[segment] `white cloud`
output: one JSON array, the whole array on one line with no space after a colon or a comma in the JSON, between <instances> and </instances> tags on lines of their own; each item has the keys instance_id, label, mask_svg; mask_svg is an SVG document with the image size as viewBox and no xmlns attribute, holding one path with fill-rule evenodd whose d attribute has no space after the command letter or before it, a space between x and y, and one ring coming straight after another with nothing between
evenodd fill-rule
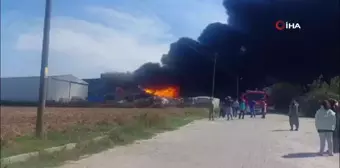
<instances>
[{"instance_id":1,"label":"white cloud","mask_svg":"<svg viewBox=\"0 0 340 168\"><path fill-rule=\"evenodd\" d=\"M65 16L58 15L52 19L49 65L49 72L52 74L67 74L71 73L79 77L97 77L101 72L110 71L133 71L146 61L159 62L162 54L168 53L170 43L175 41L180 37L184 36L186 37L197 38L205 27L210 23L216 21L225 22L227 18L225 14L225 10L221 4L222 0L185 0L155 1L125 0L106 3L105 8L99 7L91 7L91 3L78 4L72 7L72 12L67 9L57 10L53 13L63 13ZM40 67L41 47L43 23L42 12L37 15L29 10L36 11L36 6L33 5L26 8L24 11L18 10L14 12L5 12L2 20L1 29L1 44L2 50L1 75L10 76L23 76L38 75ZM60 0L60 3L69 3L65 0ZM88 7L85 8L81 7L84 5Z\"/></svg>"},{"instance_id":2,"label":"white cloud","mask_svg":"<svg viewBox=\"0 0 340 168\"><path fill-rule=\"evenodd\" d=\"M50 59L49 63L51 72L55 74L66 74L71 73L80 77L97 76L104 71L133 71L146 61L159 62L161 55L167 52L169 47L169 43L174 40L173 36L169 33L169 26L164 23L157 17L135 16L128 13L120 12L114 9L98 8L86 8L90 15L97 20L96 22L69 17L54 17L51 22L50 53ZM42 29L42 21L37 25L31 25L37 29L31 29L27 32L20 35L15 46L17 50L24 51L31 51L37 53L41 53Z\"/></svg>"},{"instance_id":3,"label":"white cloud","mask_svg":"<svg viewBox=\"0 0 340 168\"><path fill-rule=\"evenodd\" d=\"M117 29L122 30L131 34L135 36L140 37L144 40L146 39L161 40L165 40L173 38L173 35L169 34L170 26L165 23L159 18L156 16L140 16L136 17L128 13L123 13L116 10L98 7L90 7L86 10L94 15L101 16L98 19L106 24L111 27L115 27Z\"/></svg>"},{"instance_id":4,"label":"white cloud","mask_svg":"<svg viewBox=\"0 0 340 168\"><path fill-rule=\"evenodd\" d=\"M216 22L226 23L228 18L226 11L222 4L223 0L157 0L125 0L120 3L124 3L124 7L130 9L130 12L138 14L142 13L155 14L165 20L172 26L172 32L174 32L179 36L183 36L192 38L196 39L200 35L202 31L207 25L211 23ZM133 1L135 5L131 5L131 1Z\"/></svg>"}]
</instances>

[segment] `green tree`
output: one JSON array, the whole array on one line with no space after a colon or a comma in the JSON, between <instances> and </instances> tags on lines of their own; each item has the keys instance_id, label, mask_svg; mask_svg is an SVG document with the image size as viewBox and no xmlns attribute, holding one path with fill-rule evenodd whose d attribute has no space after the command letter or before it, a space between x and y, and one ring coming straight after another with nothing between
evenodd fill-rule
<instances>
[{"instance_id":1,"label":"green tree","mask_svg":"<svg viewBox=\"0 0 340 168\"><path fill-rule=\"evenodd\" d=\"M293 98L299 96L302 92L302 88L299 86L294 85L289 83L279 83L275 84L270 87L269 102L274 105L276 109L284 109L288 108L289 104Z\"/></svg>"},{"instance_id":2,"label":"green tree","mask_svg":"<svg viewBox=\"0 0 340 168\"><path fill-rule=\"evenodd\" d=\"M299 99L301 112L306 116L310 117L314 117L315 114L319 107L320 107L319 102L323 100L331 98L338 99L339 99L339 86L340 80L339 76L334 77L331 79L329 84L323 81L322 76L322 74L318 79L314 80L309 86L309 92L298 98Z\"/></svg>"}]
</instances>

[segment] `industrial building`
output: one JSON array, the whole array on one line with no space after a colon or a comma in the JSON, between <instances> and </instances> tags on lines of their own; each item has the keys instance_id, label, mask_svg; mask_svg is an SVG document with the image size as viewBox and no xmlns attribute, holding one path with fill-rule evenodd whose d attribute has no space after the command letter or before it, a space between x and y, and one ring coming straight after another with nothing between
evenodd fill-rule
<instances>
[{"instance_id":1,"label":"industrial building","mask_svg":"<svg viewBox=\"0 0 340 168\"><path fill-rule=\"evenodd\" d=\"M49 76L46 80L46 100L49 101L63 102L67 102L73 99L80 100L87 100L88 92L88 83L72 75L60 75L58 76ZM2 101L33 102L37 102L39 98L39 88L40 76L34 76L32 77L7 77L1 78L0 85L1 91L0 93Z\"/></svg>"},{"instance_id":2,"label":"industrial building","mask_svg":"<svg viewBox=\"0 0 340 168\"><path fill-rule=\"evenodd\" d=\"M115 80L104 78L98 78L94 79L84 79L88 84L88 101L93 102L103 102L107 100L114 100L116 101L124 99L134 95L137 94L141 93L141 91L138 87L137 85L121 84L119 80Z\"/></svg>"}]
</instances>

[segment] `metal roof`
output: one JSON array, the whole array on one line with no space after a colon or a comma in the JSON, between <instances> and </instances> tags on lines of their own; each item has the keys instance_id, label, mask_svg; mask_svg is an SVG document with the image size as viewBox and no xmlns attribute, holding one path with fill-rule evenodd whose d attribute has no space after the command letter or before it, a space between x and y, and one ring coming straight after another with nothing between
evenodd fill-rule
<instances>
[{"instance_id":1,"label":"metal roof","mask_svg":"<svg viewBox=\"0 0 340 168\"><path fill-rule=\"evenodd\" d=\"M50 76L50 78L58 80L71 82L81 84L87 85L88 83L83 80L76 77L70 74L68 75L62 75L54 76Z\"/></svg>"},{"instance_id":2,"label":"metal roof","mask_svg":"<svg viewBox=\"0 0 340 168\"><path fill-rule=\"evenodd\" d=\"M76 77L70 74L66 74L68 75L59 75L49 76L47 77L53 79L57 80L70 82L75 83L86 85L88 85L88 83L83 80ZM41 78L38 76L28 76L26 77L1 77L1 79L11 79L22 78L20 79L25 78Z\"/></svg>"}]
</instances>

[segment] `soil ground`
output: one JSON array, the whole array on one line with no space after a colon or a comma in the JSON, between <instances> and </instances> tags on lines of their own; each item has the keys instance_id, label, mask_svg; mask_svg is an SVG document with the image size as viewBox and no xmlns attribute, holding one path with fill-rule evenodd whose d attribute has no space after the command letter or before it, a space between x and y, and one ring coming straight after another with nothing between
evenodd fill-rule
<instances>
[{"instance_id":1,"label":"soil ground","mask_svg":"<svg viewBox=\"0 0 340 168\"><path fill-rule=\"evenodd\" d=\"M182 113L184 109L178 108L166 108L162 109L152 108L125 108L127 109L121 108L64 108L58 107L56 108L46 108L44 115L44 124L46 132L55 131L63 131L73 126L78 125L87 125L87 126L99 124L111 123L115 123L120 124L128 122L135 117L147 112L177 113ZM11 139L25 135L32 134L34 131L36 119L36 108L32 107L1 107L1 139L6 140Z\"/></svg>"},{"instance_id":2,"label":"soil ground","mask_svg":"<svg viewBox=\"0 0 340 168\"><path fill-rule=\"evenodd\" d=\"M200 120L174 131L160 134L152 139L137 142L131 145L124 146L111 149L88 157L78 161L69 162L60 168L109 168L113 167L126 168L146 167L149 168L195 168L206 168L208 167L221 168L229 167L236 168L335 168L339 167L339 155L331 156L317 156L316 153L319 149L319 139L314 126L314 119L302 118L300 120L301 127L299 131L289 131L288 117L281 115L271 114L265 119L257 118L253 119L248 116L243 120L236 119L232 121L228 121L220 119L214 121Z\"/></svg>"}]
</instances>

